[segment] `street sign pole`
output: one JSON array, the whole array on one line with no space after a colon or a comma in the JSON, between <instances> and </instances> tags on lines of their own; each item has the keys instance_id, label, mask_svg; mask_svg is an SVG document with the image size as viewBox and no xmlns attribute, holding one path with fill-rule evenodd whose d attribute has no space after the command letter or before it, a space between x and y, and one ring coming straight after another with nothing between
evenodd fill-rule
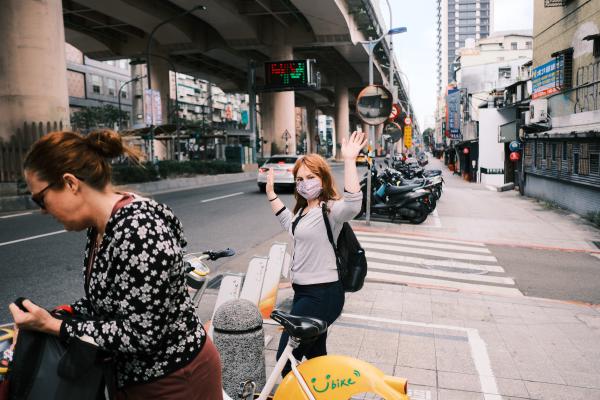
<instances>
[{"instance_id":1,"label":"street sign pole","mask_svg":"<svg viewBox=\"0 0 600 400\"><path fill-rule=\"evenodd\" d=\"M367 157L367 163L369 170L367 176L366 201L366 211L365 209L366 226L370 225L370 221L371 211L370 213L371 203L372 169L372 165L374 161L370 153L374 142L375 134L375 128L373 125L369 125L368 151L369 153ZM373 63L373 50L375 46L378 42L374 42L370 36L369 41L367 46L369 58L369 85L372 85L374 80Z\"/></svg>"}]
</instances>

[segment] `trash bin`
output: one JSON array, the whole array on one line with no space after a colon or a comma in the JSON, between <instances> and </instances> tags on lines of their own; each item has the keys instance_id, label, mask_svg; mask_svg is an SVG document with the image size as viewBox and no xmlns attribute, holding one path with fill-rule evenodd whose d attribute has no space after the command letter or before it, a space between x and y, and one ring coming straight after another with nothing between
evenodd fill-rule
<instances>
[{"instance_id":1,"label":"trash bin","mask_svg":"<svg viewBox=\"0 0 600 400\"><path fill-rule=\"evenodd\" d=\"M241 382L251 380L255 382L257 390L262 389L266 382L265 360L264 353L264 333L262 325L262 317L256 305L246 300L236 299L224 303L217 309L213 322L213 340L220 354L222 367L223 388L230 397L235 398Z\"/></svg>"}]
</instances>

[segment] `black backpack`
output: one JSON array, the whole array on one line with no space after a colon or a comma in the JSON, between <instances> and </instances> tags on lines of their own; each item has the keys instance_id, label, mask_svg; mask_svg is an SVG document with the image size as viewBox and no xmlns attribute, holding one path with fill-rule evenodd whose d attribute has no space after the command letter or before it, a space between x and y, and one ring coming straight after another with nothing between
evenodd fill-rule
<instances>
[{"instance_id":1,"label":"black backpack","mask_svg":"<svg viewBox=\"0 0 600 400\"><path fill-rule=\"evenodd\" d=\"M323 202L322 209L323 216L325 223L328 237L336 256L336 260L339 278L346 292L355 292L362 289L367 272L367 262L365 253L354 233L349 223L345 222L338 237L336 246L327 213L327 206Z\"/></svg>"}]
</instances>

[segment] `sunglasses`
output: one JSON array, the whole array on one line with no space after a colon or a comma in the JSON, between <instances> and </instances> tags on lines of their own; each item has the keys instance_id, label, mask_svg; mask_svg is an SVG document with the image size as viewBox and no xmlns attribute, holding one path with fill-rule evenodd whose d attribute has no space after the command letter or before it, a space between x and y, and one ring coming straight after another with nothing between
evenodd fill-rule
<instances>
[{"instance_id":1,"label":"sunglasses","mask_svg":"<svg viewBox=\"0 0 600 400\"><path fill-rule=\"evenodd\" d=\"M36 194L32 194L31 197L32 201L38 205L42 210L46 210L45 206L44 199L45 192L53 186L56 184L54 183L50 183L43 189L37 193Z\"/></svg>"}]
</instances>

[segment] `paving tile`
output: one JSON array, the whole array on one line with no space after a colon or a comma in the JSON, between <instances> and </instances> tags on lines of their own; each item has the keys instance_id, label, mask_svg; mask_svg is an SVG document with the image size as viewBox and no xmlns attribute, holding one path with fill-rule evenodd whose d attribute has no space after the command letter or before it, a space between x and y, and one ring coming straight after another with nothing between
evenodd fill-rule
<instances>
[{"instance_id":1,"label":"paving tile","mask_svg":"<svg viewBox=\"0 0 600 400\"><path fill-rule=\"evenodd\" d=\"M435 341L433 337L429 337L409 335L401 335L400 337L396 365L435 370L437 365L435 347Z\"/></svg>"},{"instance_id":2,"label":"paving tile","mask_svg":"<svg viewBox=\"0 0 600 400\"><path fill-rule=\"evenodd\" d=\"M577 386L587 388L600 389L600 373L590 373L573 371L569 371L561 370L560 373L561 376L567 385L573 386Z\"/></svg>"},{"instance_id":3,"label":"paving tile","mask_svg":"<svg viewBox=\"0 0 600 400\"><path fill-rule=\"evenodd\" d=\"M600 390L553 384L537 382L525 382L528 391L531 399L540 400L585 400L600 399Z\"/></svg>"},{"instance_id":4,"label":"paving tile","mask_svg":"<svg viewBox=\"0 0 600 400\"><path fill-rule=\"evenodd\" d=\"M455 372L467 374L475 374L476 371L471 352L471 348L469 342L460 342L452 340L443 340L440 336L436 336L435 345L437 367L438 371L442 371Z\"/></svg>"},{"instance_id":5,"label":"paving tile","mask_svg":"<svg viewBox=\"0 0 600 400\"><path fill-rule=\"evenodd\" d=\"M435 370L418 368L414 368L403 366L395 366L393 375L396 376L406 378L411 386L413 385L421 385L433 387L437 387L437 378Z\"/></svg>"},{"instance_id":6,"label":"paving tile","mask_svg":"<svg viewBox=\"0 0 600 400\"><path fill-rule=\"evenodd\" d=\"M438 400L484 400L483 394L479 392L471 392L456 390L442 389L438 389Z\"/></svg>"},{"instance_id":7,"label":"paving tile","mask_svg":"<svg viewBox=\"0 0 600 400\"><path fill-rule=\"evenodd\" d=\"M399 337L399 333L379 332L367 331L362 342L358 355L358 358L368 362L375 363L389 364L393 365L396 363L398 350Z\"/></svg>"},{"instance_id":8,"label":"paving tile","mask_svg":"<svg viewBox=\"0 0 600 400\"><path fill-rule=\"evenodd\" d=\"M438 371L437 375L438 379L438 388L443 389L451 389L472 392L476 392L481 391L481 387L479 377L478 375L465 374L450 372Z\"/></svg>"}]
</instances>

